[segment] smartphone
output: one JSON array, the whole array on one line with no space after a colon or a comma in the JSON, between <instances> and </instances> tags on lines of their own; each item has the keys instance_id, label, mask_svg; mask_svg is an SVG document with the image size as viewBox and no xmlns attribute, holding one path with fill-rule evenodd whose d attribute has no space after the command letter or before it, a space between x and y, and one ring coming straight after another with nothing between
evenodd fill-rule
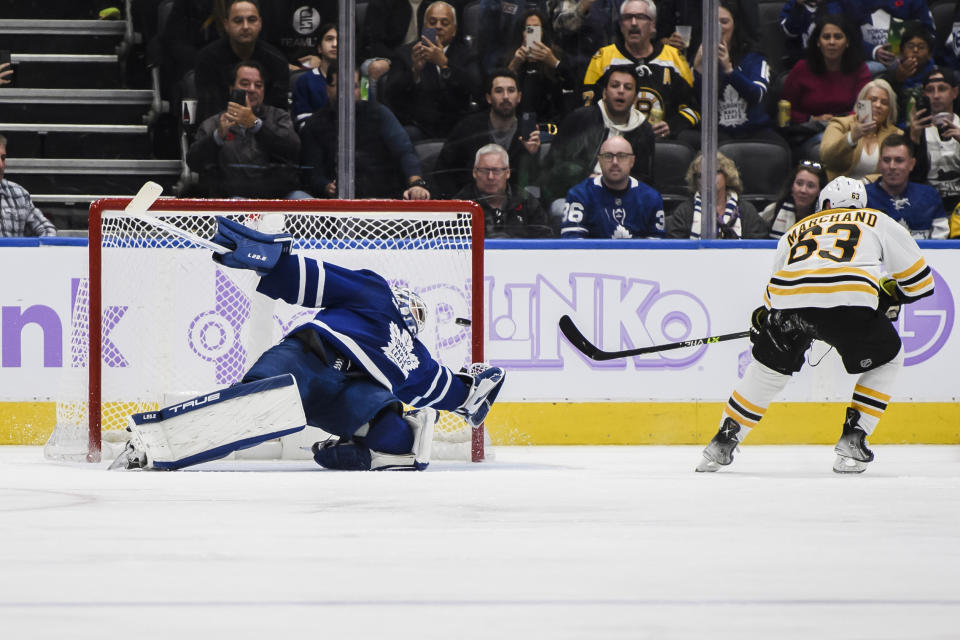
<instances>
[{"instance_id":1,"label":"smartphone","mask_svg":"<svg viewBox=\"0 0 960 640\"><path fill-rule=\"evenodd\" d=\"M14 86L16 75L15 66L11 64L3 69L3 71L14 69L14 73L10 75L6 76L7 83L2 86L10 87ZM9 50L0 50L0 65L7 63L11 63L11 53Z\"/></svg>"},{"instance_id":2,"label":"smartphone","mask_svg":"<svg viewBox=\"0 0 960 640\"><path fill-rule=\"evenodd\" d=\"M868 123L873 120L872 105L870 101L866 100L858 100L855 106L855 111L859 122L864 123Z\"/></svg>"},{"instance_id":3,"label":"smartphone","mask_svg":"<svg viewBox=\"0 0 960 640\"><path fill-rule=\"evenodd\" d=\"M525 28L524 39L524 46L528 48L532 47L534 43L540 43L542 36L542 27L539 25L527 25Z\"/></svg>"},{"instance_id":4,"label":"smartphone","mask_svg":"<svg viewBox=\"0 0 960 640\"><path fill-rule=\"evenodd\" d=\"M437 32L435 28L428 27L424 27L422 30L421 35L434 44L438 44L437 36Z\"/></svg>"},{"instance_id":5,"label":"smartphone","mask_svg":"<svg viewBox=\"0 0 960 640\"><path fill-rule=\"evenodd\" d=\"M531 135L533 131L537 129L537 114L534 112L523 112L520 117L518 127L518 135L525 140Z\"/></svg>"},{"instance_id":6,"label":"smartphone","mask_svg":"<svg viewBox=\"0 0 960 640\"><path fill-rule=\"evenodd\" d=\"M229 101L241 105L246 106L246 91L239 89L232 89L230 95Z\"/></svg>"},{"instance_id":7,"label":"smartphone","mask_svg":"<svg viewBox=\"0 0 960 640\"><path fill-rule=\"evenodd\" d=\"M929 98L926 94L921 93L916 97L915 104L915 109L918 114L921 109L925 109L925 113L920 117L925 117L933 115Z\"/></svg>"}]
</instances>

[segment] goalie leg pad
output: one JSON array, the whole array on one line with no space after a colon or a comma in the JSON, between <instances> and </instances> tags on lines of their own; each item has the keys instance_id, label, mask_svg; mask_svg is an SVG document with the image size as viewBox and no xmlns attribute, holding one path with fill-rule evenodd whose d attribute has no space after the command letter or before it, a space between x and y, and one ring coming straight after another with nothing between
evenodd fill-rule
<instances>
[{"instance_id":1,"label":"goalie leg pad","mask_svg":"<svg viewBox=\"0 0 960 640\"><path fill-rule=\"evenodd\" d=\"M261 442L297 432L305 427L306 422L295 379L289 373L249 383L244 383L197 397L157 411L131 415L128 421L133 448L146 454L146 468L173 470L221 458L235 451L251 447Z\"/></svg>"}]
</instances>

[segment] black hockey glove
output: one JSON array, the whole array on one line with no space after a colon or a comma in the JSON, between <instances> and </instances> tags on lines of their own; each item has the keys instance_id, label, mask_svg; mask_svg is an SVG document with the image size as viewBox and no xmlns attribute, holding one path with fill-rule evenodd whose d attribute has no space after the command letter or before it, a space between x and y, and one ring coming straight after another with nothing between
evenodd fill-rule
<instances>
[{"instance_id":1,"label":"black hockey glove","mask_svg":"<svg viewBox=\"0 0 960 640\"><path fill-rule=\"evenodd\" d=\"M892 321L896 321L898 319L902 303L900 299L897 283L894 279L887 277L880 278L880 288L878 294L878 312Z\"/></svg>"},{"instance_id":2,"label":"black hockey glove","mask_svg":"<svg viewBox=\"0 0 960 640\"><path fill-rule=\"evenodd\" d=\"M228 219L222 216L217 216L218 227L212 241L232 250L225 254L213 253L213 260L228 267L255 270L259 276L267 275L275 266L281 255L290 253L293 238L289 233L273 234L265 234Z\"/></svg>"},{"instance_id":3,"label":"black hockey glove","mask_svg":"<svg viewBox=\"0 0 960 640\"><path fill-rule=\"evenodd\" d=\"M756 343L757 339L762 328L766 322L770 311L765 306L760 306L753 311L751 315L750 339L751 343Z\"/></svg>"}]
</instances>

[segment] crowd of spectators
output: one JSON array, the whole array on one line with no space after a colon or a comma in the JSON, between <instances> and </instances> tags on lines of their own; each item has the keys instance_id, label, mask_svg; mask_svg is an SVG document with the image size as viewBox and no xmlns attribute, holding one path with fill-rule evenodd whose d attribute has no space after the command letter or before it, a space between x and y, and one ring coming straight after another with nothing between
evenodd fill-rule
<instances>
[{"instance_id":1,"label":"crowd of spectators","mask_svg":"<svg viewBox=\"0 0 960 640\"><path fill-rule=\"evenodd\" d=\"M788 150L793 170L763 191L782 194L775 202L743 191L741 168L721 152L718 156L716 227L721 238L775 237L813 211L811 191L839 174L865 180L887 212L919 234L946 238L960 198L960 119L956 114L960 41L936 31L927 0L785 0L777 26L787 47L765 52L757 0L719 0L717 52L704 56L699 0L368 0L356 40L356 197L477 199L497 235L524 237L699 237L701 222L699 160L687 170L688 200L675 193L664 199L654 171L660 141L689 146L691 157L700 146L700 88L704 59L718 62L718 143L759 140ZM329 0L174 0L161 33L164 90L172 99L195 98L197 119L186 161L201 178L199 195L262 197L336 197L338 126L336 95L338 1ZM658 195L660 221L651 226L649 211L621 214L625 196L644 186ZM620 194L600 212L572 219L576 199L591 189ZM934 192L941 209L904 214L922 191L924 204ZM426 171L418 147L429 142L442 148ZM906 183L898 179L903 164L910 167ZM613 139L622 151L603 151ZM960 7L953 22L960 27Z\"/></svg>"},{"instance_id":2,"label":"crowd of spectators","mask_svg":"<svg viewBox=\"0 0 960 640\"><path fill-rule=\"evenodd\" d=\"M357 39L355 192L357 197L468 199L480 202L492 235L503 237L699 237L702 222L700 156L686 170L687 200L672 194L667 208L654 178L658 140L669 140L700 149L700 89L703 60L700 2L688 0L449 0L370 0ZM875 200L908 225L927 219L928 236L944 238L944 222L960 200L960 117L955 116L957 47L951 36L940 51L925 0L786 0L778 21L787 49L776 53L762 50L757 0L720 0L718 15L718 142L762 141L789 149L794 168L764 192L781 194L775 201L760 201L744 190L740 166L718 153L716 229L722 238L774 238L813 211L818 190L829 179L843 174L874 183ZM286 2L282 0L176 1L170 21L193 29L166 34L172 60L183 73L181 51L197 46L194 68L202 123L187 158L211 195L249 195L259 182L262 197L336 197L338 123L336 97L337 51L336 2ZM262 65L263 98L248 94L246 106L228 100L238 63L253 59ZM302 38L281 35L295 6L313 8ZM295 185L250 178L258 163L301 180ZM903 213L919 191L925 204L935 192L944 212ZM421 143L440 149L425 172L416 149ZM244 107L259 124L228 120ZM299 157L292 161L290 130L299 133ZM286 108L293 120L263 117ZM779 122L780 100L790 102ZM284 82L293 104L283 102ZM898 180L906 164L909 181Z\"/></svg>"}]
</instances>

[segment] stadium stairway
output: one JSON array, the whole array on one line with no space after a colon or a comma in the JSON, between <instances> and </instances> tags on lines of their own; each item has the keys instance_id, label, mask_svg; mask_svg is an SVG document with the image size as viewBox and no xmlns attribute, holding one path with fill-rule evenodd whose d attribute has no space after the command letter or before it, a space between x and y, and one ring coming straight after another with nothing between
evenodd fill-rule
<instances>
[{"instance_id":1,"label":"stadium stairway","mask_svg":"<svg viewBox=\"0 0 960 640\"><path fill-rule=\"evenodd\" d=\"M89 202L101 197L133 195L146 180L157 181L169 192L184 170L179 159L157 159L151 126L167 107L160 99L159 88L138 54L143 47L129 17L131 0L80 2L73 0L0 0L0 48L10 50L15 69L15 84L0 87L0 132L8 138L7 178L24 186L44 213L60 230L75 231L87 229ZM119 7L120 19L97 20L99 10L112 6Z\"/></svg>"}]
</instances>

